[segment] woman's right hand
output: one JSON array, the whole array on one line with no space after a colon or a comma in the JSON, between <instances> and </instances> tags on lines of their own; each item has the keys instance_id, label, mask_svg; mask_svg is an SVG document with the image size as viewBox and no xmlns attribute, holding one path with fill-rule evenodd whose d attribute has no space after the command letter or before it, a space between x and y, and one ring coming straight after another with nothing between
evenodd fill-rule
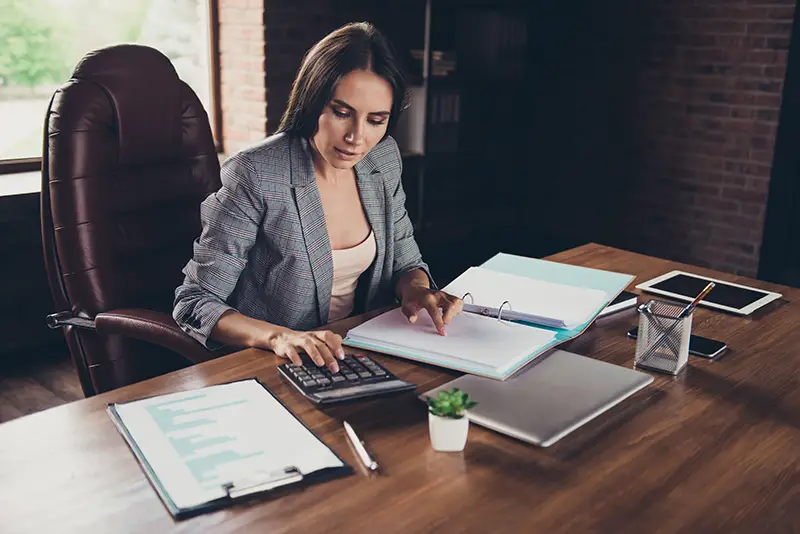
<instances>
[{"instance_id":1,"label":"woman's right hand","mask_svg":"<svg viewBox=\"0 0 800 534\"><path fill-rule=\"evenodd\" d=\"M299 353L304 351L318 367L326 365L332 373L337 373L339 369L337 359L344 359L344 351L341 344L342 337L329 330L319 331L298 331L288 330L277 335L271 343L271 350L281 357L287 358L296 365L301 366L302 362Z\"/></svg>"}]
</instances>

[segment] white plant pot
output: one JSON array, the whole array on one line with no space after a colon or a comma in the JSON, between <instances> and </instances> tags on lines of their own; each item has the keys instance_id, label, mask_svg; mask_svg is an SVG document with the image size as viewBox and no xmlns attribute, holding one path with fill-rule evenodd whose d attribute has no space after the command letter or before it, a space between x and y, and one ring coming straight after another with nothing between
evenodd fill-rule
<instances>
[{"instance_id":1,"label":"white plant pot","mask_svg":"<svg viewBox=\"0 0 800 534\"><path fill-rule=\"evenodd\" d=\"M468 434L469 424L469 419L465 416L459 419L448 418L435 415L429 411L429 427L431 443L434 450L442 452L451 452L462 451L465 446Z\"/></svg>"}]
</instances>

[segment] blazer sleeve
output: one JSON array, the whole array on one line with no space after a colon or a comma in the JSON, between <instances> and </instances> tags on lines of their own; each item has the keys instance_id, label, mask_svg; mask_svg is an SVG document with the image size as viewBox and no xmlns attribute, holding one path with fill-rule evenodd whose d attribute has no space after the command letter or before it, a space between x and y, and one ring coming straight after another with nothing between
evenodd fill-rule
<instances>
[{"instance_id":1,"label":"blazer sleeve","mask_svg":"<svg viewBox=\"0 0 800 534\"><path fill-rule=\"evenodd\" d=\"M208 347L208 337L219 319L226 311L234 309L225 302L233 291L241 273L247 265L248 253L255 242L266 207L259 179L246 153L239 153L227 159L221 167L221 188L202 202L200 211L202 233L193 246L193 256L184 268L185 279L175 292L173 317L179 326L192 337Z\"/></svg>"},{"instance_id":2,"label":"blazer sleeve","mask_svg":"<svg viewBox=\"0 0 800 534\"><path fill-rule=\"evenodd\" d=\"M406 195L402 186L402 159L398 146L393 142L400 169L397 175L396 183L389 183L391 199L390 206L391 206L394 231L393 254L394 259L392 281L392 290L394 291L401 276L407 272L416 269L422 269L428 277L431 288L438 289L427 264L424 262L414 236L413 226L406 208Z\"/></svg>"}]
</instances>

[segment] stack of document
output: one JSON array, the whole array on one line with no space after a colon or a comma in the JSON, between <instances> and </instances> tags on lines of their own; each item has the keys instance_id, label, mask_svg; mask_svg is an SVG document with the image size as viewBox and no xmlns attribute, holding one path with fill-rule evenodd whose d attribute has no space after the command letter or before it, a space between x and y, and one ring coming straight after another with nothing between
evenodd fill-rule
<instances>
[{"instance_id":1,"label":"stack of document","mask_svg":"<svg viewBox=\"0 0 800 534\"><path fill-rule=\"evenodd\" d=\"M389 311L350 330L343 341L345 345L406 358L504 381L533 359L559 344L574 338L584 331L599 314L634 278L630 275L499 253L479 267L471 267L443 289L447 293L464 298L464 313L456 316L446 328L446 336L438 335L429 316L422 312L417 322L411 325L399 309Z\"/></svg>"},{"instance_id":2,"label":"stack of document","mask_svg":"<svg viewBox=\"0 0 800 534\"><path fill-rule=\"evenodd\" d=\"M446 293L464 298L464 311L497 317L501 306L503 306L501 318L527 322L562 329L575 327L588 321L607 301L607 294L600 290L550 282L497 271L482 267L471 267L443 289Z\"/></svg>"}]
</instances>

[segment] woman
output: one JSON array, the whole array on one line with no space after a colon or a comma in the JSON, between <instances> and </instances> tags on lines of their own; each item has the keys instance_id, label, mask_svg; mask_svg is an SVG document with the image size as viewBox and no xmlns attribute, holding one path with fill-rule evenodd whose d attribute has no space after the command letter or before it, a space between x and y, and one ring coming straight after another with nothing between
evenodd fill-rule
<instances>
[{"instance_id":1,"label":"woman","mask_svg":"<svg viewBox=\"0 0 800 534\"><path fill-rule=\"evenodd\" d=\"M185 281L176 291L173 317L190 336L207 345L209 339L229 345L265 348L300 365L299 352L306 352L318 366L327 365L332 372L338 372L337 358L344 358L340 335L314 328L357 312L391 304L399 298L404 314L414 323L421 312L429 314L439 333L462 308L462 301L437 289L420 254L404 204L405 196L401 183L401 159L397 145L389 135L402 110L407 89L386 39L369 23L348 24L325 37L308 52L295 79L288 105L277 134L228 158L221 168L222 188L201 205L202 234L194 244L194 255L184 269Z\"/></svg>"}]
</instances>

